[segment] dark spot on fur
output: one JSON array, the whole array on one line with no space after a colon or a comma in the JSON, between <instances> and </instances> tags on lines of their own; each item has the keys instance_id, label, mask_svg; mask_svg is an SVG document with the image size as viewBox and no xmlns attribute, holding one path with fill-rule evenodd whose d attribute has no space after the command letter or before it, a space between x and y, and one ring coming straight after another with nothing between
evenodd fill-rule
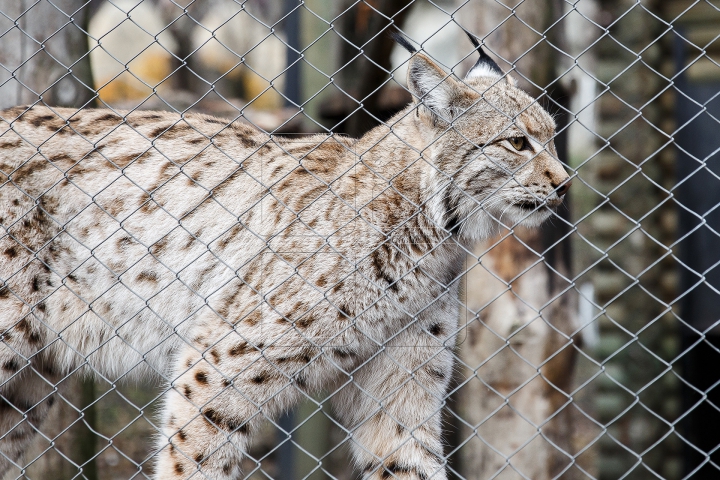
<instances>
[{"instance_id":1,"label":"dark spot on fur","mask_svg":"<svg viewBox=\"0 0 720 480\"><path fill-rule=\"evenodd\" d=\"M222 380L224 381L222 382L224 387L226 387L230 386L231 383L229 379L226 378Z\"/></svg>"},{"instance_id":2,"label":"dark spot on fur","mask_svg":"<svg viewBox=\"0 0 720 480\"><path fill-rule=\"evenodd\" d=\"M46 303L44 302L39 302L36 306L37 310L41 312L45 312L46 310Z\"/></svg>"},{"instance_id":3,"label":"dark spot on fur","mask_svg":"<svg viewBox=\"0 0 720 480\"><path fill-rule=\"evenodd\" d=\"M347 305L342 304L337 306L337 307L339 311L339 316L341 320L354 317L354 315L350 310Z\"/></svg>"},{"instance_id":4,"label":"dark spot on fur","mask_svg":"<svg viewBox=\"0 0 720 480\"><path fill-rule=\"evenodd\" d=\"M4 142L0 144L0 148L6 148L11 149L19 147L22 143L22 140L18 139L13 141L8 142Z\"/></svg>"},{"instance_id":5,"label":"dark spot on fur","mask_svg":"<svg viewBox=\"0 0 720 480\"><path fill-rule=\"evenodd\" d=\"M308 314L307 314L300 318L299 320L295 321L295 325L301 328L306 328L310 326L316 319L316 317L312 315Z\"/></svg>"},{"instance_id":6,"label":"dark spot on fur","mask_svg":"<svg viewBox=\"0 0 720 480\"><path fill-rule=\"evenodd\" d=\"M7 361L3 364L2 368L9 371L14 372L18 371L20 369L20 365L16 359L12 359Z\"/></svg>"},{"instance_id":7,"label":"dark spot on fur","mask_svg":"<svg viewBox=\"0 0 720 480\"><path fill-rule=\"evenodd\" d=\"M195 378L198 383L203 384L207 384L208 380L206 372L204 372L200 371L195 374Z\"/></svg>"},{"instance_id":8,"label":"dark spot on fur","mask_svg":"<svg viewBox=\"0 0 720 480\"><path fill-rule=\"evenodd\" d=\"M307 380L304 375L300 374L298 374L294 379L295 383L301 388L306 388L307 386Z\"/></svg>"},{"instance_id":9,"label":"dark spot on fur","mask_svg":"<svg viewBox=\"0 0 720 480\"><path fill-rule=\"evenodd\" d=\"M187 434L183 431L185 430L180 429L177 434L180 441L186 441L187 439Z\"/></svg>"},{"instance_id":10,"label":"dark spot on fur","mask_svg":"<svg viewBox=\"0 0 720 480\"><path fill-rule=\"evenodd\" d=\"M216 426L220 427L221 425L221 421L219 416L215 410L210 408L203 410L203 414L206 419Z\"/></svg>"},{"instance_id":11,"label":"dark spot on fur","mask_svg":"<svg viewBox=\"0 0 720 480\"><path fill-rule=\"evenodd\" d=\"M219 353L218 353L216 349L212 349L210 352L210 354L213 359L214 363L218 363L220 359Z\"/></svg>"},{"instance_id":12,"label":"dark spot on fur","mask_svg":"<svg viewBox=\"0 0 720 480\"><path fill-rule=\"evenodd\" d=\"M306 353L304 354L287 356L285 357L281 357L277 359L277 363L298 362L308 364L311 360L311 356Z\"/></svg>"},{"instance_id":13,"label":"dark spot on fur","mask_svg":"<svg viewBox=\"0 0 720 480\"><path fill-rule=\"evenodd\" d=\"M252 382L256 384L260 384L265 382L268 378L269 376L267 372L261 372L261 373L257 375L252 378Z\"/></svg>"},{"instance_id":14,"label":"dark spot on fur","mask_svg":"<svg viewBox=\"0 0 720 480\"><path fill-rule=\"evenodd\" d=\"M159 255L160 254L164 251L167 246L168 242L169 241L167 237L163 237L163 238L157 241L154 245L150 247L151 252L155 255Z\"/></svg>"},{"instance_id":15,"label":"dark spot on fur","mask_svg":"<svg viewBox=\"0 0 720 480\"><path fill-rule=\"evenodd\" d=\"M190 385L184 385L183 389L184 395L189 400L192 392L189 386Z\"/></svg>"},{"instance_id":16,"label":"dark spot on fur","mask_svg":"<svg viewBox=\"0 0 720 480\"><path fill-rule=\"evenodd\" d=\"M386 272L381 259L380 258L380 252L377 250L370 255L373 266L376 270L376 274L385 281L388 285L388 289L394 292L398 292L398 286L396 281Z\"/></svg>"},{"instance_id":17,"label":"dark spot on fur","mask_svg":"<svg viewBox=\"0 0 720 480\"><path fill-rule=\"evenodd\" d=\"M196 453L193 458L195 462L199 464L202 460L204 456L202 453Z\"/></svg>"},{"instance_id":18,"label":"dark spot on fur","mask_svg":"<svg viewBox=\"0 0 720 480\"><path fill-rule=\"evenodd\" d=\"M269 177L270 178L274 178L283 170L284 166L282 164L275 167L274 168Z\"/></svg>"},{"instance_id":19,"label":"dark spot on fur","mask_svg":"<svg viewBox=\"0 0 720 480\"><path fill-rule=\"evenodd\" d=\"M33 345L37 345L43 342L39 333L35 331L31 331L27 337L28 342Z\"/></svg>"},{"instance_id":20,"label":"dark spot on fur","mask_svg":"<svg viewBox=\"0 0 720 480\"><path fill-rule=\"evenodd\" d=\"M398 436L403 436L405 432L405 428L400 424L396 424L396 432Z\"/></svg>"},{"instance_id":21,"label":"dark spot on fur","mask_svg":"<svg viewBox=\"0 0 720 480\"><path fill-rule=\"evenodd\" d=\"M10 290L6 287L2 286L1 288L0 286L0 298L6 298L10 296Z\"/></svg>"},{"instance_id":22,"label":"dark spot on fur","mask_svg":"<svg viewBox=\"0 0 720 480\"><path fill-rule=\"evenodd\" d=\"M36 127L41 127L44 123L49 122L57 118L53 115L40 115L42 116L37 116L33 118L30 118L30 123Z\"/></svg>"},{"instance_id":23,"label":"dark spot on fur","mask_svg":"<svg viewBox=\"0 0 720 480\"><path fill-rule=\"evenodd\" d=\"M68 167L75 162L71 157L66 154L58 154L48 157L48 158L50 162L55 163L63 163L67 164ZM67 162L70 161L69 163Z\"/></svg>"},{"instance_id":24,"label":"dark spot on fur","mask_svg":"<svg viewBox=\"0 0 720 480\"><path fill-rule=\"evenodd\" d=\"M182 464L178 462L176 462L174 466L174 470L176 474L180 475L184 473L184 468Z\"/></svg>"},{"instance_id":25,"label":"dark spot on fur","mask_svg":"<svg viewBox=\"0 0 720 480\"><path fill-rule=\"evenodd\" d=\"M47 403L49 408L53 406L55 402L55 398L54 396L50 396L47 401Z\"/></svg>"},{"instance_id":26,"label":"dark spot on fur","mask_svg":"<svg viewBox=\"0 0 720 480\"><path fill-rule=\"evenodd\" d=\"M222 470L222 471L224 475L228 475L231 473L232 469L232 465L227 463L223 465Z\"/></svg>"},{"instance_id":27,"label":"dark spot on fur","mask_svg":"<svg viewBox=\"0 0 720 480\"><path fill-rule=\"evenodd\" d=\"M246 134L242 134L238 136L243 147L248 148L256 148L261 145L253 139L243 135L245 135Z\"/></svg>"},{"instance_id":28,"label":"dark spot on fur","mask_svg":"<svg viewBox=\"0 0 720 480\"><path fill-rule=\"evenodd\" d=\"M451 186L449 186L446 191L443 199L443 203L445 212L445 222L444 229L453 234L456 234L460 226L460 219L457 212L457 208L456 199L451 194Z\"/></svg>"},{"instance_id":29,"label":"dark spot on fur","mask_svg":"<svg viewBox=\"0 0 720 480\"><path fill-rule=\"evenodd\" d=\"M123 236L117 239L116 243L117 247L121 249L127 246L132 244L132 241L131 237L127 236Z\"/></svg>"},{"instance_id":30,"label":"dark spot on fur","mask_svg":"<svg viewBox=\"0 0 720 480\"><path fill-rule=\"evenodd\" d=\"M226 418L228 419L225 419L224 425L228 431L233 432L237 429L240 423L236 420L230 418Z\"/></svg>"},{"instance_id":31,"label":"dark spot on fur","mask_svg":"<svg viewBox=\"0 0 720 480\"><path fill-rule=\"evenodd\" d=\"M430 325L429 331L432 335L437 337L438 336L442 335L443 333L442 325L438 323L437 323Z\"/></svg>"},{"instance_id":32,"label":"dark spot on fur","mask_svg":"<svg viewBox=\"0 0 720 480\"><path fill-rule=\"evenodd\" d=\"M151 138L155 138L162 134L171 127L171 125L169 126L165 126L157 127L150 132L149 137Z\"/></svg>"},{"instance_id":33,"label":"dark spot on fur","mask_svg":"<svg viewBox=\"0 0 720 480\"><path fill-rule=\"evenodd\" d=\"M16 324L15 328L23 333L24 336L29 343L33 345L37 345L41 342L41 338L38 332L34 331L31 326L30 322L26 319L22 319L21 321Z\"/></svg>"},{"instance_id":34,"label":"dark spot on fur","mask_svg":"<svg viewBox=\"0 0 720 480\"><path fill-rule=\"evenodd\" d=\"M158 277L156 273L151 271L141 271L136 278L137 281L145 281L153 283L155 283L158 281Z\"/></svg>"},{"instance_id":35,"label":"dark spot on fur","mask_svg":"<svg viewBox=\"0 0 720 480\"><path fill-rule=\"evenodd\" d=\"M17 255L17 251L15 247L8 247L4 252L5 255L11 258L15 258Z\"/></svg>"},{"instance_id":36,"label":"dark spot on fur","mask_svg":"<svg viewBox=\"0 0 720 480\"><path fill-rule=\"evenodd\" d=\"M21 319L15 326L16 329L20 331L25 335L26 335L30 332L31 328L30 324L27 319Z\"/></svg>"},{"instance_id":37,"label":"dark spot on fur","mask_svg":"<svg viewBox=\"0 0 720 480\"><path fill-rule=\"evenodd\" d=\"M229 350L229 354L233 356L241 355L242 354L246 353L249 349L248 343L244 342L236 345Z\"/></svg>"},{"instance_id":38,"label":"dark spot on fur","mask_svg":"<svg viewBox=\"0 0 720 480\"><path fill-rule=\"evenodd\" d=\"M106 122L110 121L117 122L122 118L112 113L106 113L95 119L94 122Z\"/></svg>"},{"instance_id":39,"label":"dark spot on fur","mask_svg":"<svg viewBox=\"0 0 720 480\"><path fill-rule=\"evenodd\" d=\"M36 291L35 292L39 291L39 280L38 276L34 276L33 278L32 287L32 291Z\"/></svg>"},{"instance_id":40,"label":"dark spot on fur","mask_svg":"<svg viewBox=\"0 0 720 480\"><path fill-rule=\"evenodd\" d=\"M341 359L345 359L354 356L354 353L349 350L340 348L335 348L333 351L334 355Z\"/></svg>"},{"instance_id":41,"label":"dark spot on fur","mask_svg":"<svg viewBox=\"0 0 720 480\"><path fill-rule=\"evenodd\" d=\"M242 319L242 322L250 326L254 326L258 324L262 319L262 314L259 310L255 310L247 315Z\"/></svg>"}]
</instances>

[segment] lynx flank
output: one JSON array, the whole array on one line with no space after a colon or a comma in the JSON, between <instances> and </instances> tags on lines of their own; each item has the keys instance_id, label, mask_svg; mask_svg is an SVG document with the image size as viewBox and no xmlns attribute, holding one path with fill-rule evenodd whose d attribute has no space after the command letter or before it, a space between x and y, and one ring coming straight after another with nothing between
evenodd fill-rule
<instances>
[{"instance_id":1,"label":"lynx flank","mask_svg":"<svg viewBox=\"0 0 720 480\"><path fill-rule=\"evenodd\" d=\"M151 376L167 386L154 474L156 479L238 479L244 450L263 419L276 416L313 391L332 391L338 419L352 432L353 455L365 478L446 479L439 413L451 373L458 312L458 281L467 249L503 224L539 225L561 201L570 183L553 146L555 127L552 117L502 73L475 41L480 58L463 81L446 74L427 57L399 39L411 52L407 86L417 101L358 140L323 135L296 140L275 139L248 126L202 115L16 106L0 115L0 472L22 464L21 456L67 382L60 381L78 368L102 376L104 381Z\"/></svg>"}]
</instances>

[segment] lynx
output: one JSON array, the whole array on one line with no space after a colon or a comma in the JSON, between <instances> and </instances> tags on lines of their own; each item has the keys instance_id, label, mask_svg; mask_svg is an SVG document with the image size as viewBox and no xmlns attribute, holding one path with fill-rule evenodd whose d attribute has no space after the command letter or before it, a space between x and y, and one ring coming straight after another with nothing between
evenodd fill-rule
<instances>
[{"instance_id":1,"label":"lynx","mask_svg":"<svg viewBox=\"0 0 720 480\"><path fill-rule=\"evenodd\" d=\"M556 156L554 119L499 69L473 37L480 58L463 80L451 76L402 38L398 41L412 53L406 83L415 100L393 118L356 140L332 135L290 141L262 133L248 125L198 114L33 107L16 107L0 112L0 281L0 472L17 465L69 375L81 369L110 381L143 376L166 382L154 477L158 479L237 478L248 442L264 418L272 418L319 389L332 392L338 419L348 428L355 462L365 478L446 479L440 413L453 366L452 356L459 314L458 287L465 256L474 243L506 225L540 225L562 201L571 181Z\"/></svg>"}]
</instances>

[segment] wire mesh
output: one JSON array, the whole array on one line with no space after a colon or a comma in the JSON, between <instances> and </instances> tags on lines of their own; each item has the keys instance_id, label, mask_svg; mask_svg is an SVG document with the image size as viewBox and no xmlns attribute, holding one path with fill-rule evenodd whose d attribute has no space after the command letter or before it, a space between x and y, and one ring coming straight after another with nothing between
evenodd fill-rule
<instances>
[{"instance_id":1,"label":"wire mesh","mask_svg":"<svg viewBox=\"0 0 720 480\"><path fill-rule=\"evenodd\" d=\"M720 6L714 1L526 0L218 0L21 0L0 2L0 244L0 478L413 478L522 479L716 478L718 474L720 303L718 120ZM465 32L474 34L504 74L479 87L469 75L479 56ZM530 228L565 191L565 180L548 157L558 157L574 186L540 228ZM517 165L495 157L498 141L528 155ZM551 137L543 138L540 116L541 105L556 123ZM477 193L468 188L489 174L505 178ZM515 83L535 98L529 105L511 96ZM508 202L509 185L517 185L525 210ZM433 62L420 81L412 82L421 57ZM417 55L402 49L389 35L399 30ZM462 120L481 105L487 110L470 125ZM542 163L541 182L523 175ZM488 226L470 236L472 222ZM442 163L462 155L472 161Z\"/></svg>"}]
</instances>

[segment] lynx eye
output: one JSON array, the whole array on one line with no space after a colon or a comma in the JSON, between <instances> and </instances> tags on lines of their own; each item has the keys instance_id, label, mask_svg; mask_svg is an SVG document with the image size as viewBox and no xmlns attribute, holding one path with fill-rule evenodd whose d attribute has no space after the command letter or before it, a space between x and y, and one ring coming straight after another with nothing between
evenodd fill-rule
<instances>
[{"instance_id":1,"label":"lynx eye","mask_svg":"<svg viewBox=\"0 0 720 480\"><path fill-rule=\"evenodd\" d=\"M517 150L520 151L526 148L527 144L526 138L524 137L513 137L506 140L511 144L511 146Z\"/></svg>"}]
</instances>

